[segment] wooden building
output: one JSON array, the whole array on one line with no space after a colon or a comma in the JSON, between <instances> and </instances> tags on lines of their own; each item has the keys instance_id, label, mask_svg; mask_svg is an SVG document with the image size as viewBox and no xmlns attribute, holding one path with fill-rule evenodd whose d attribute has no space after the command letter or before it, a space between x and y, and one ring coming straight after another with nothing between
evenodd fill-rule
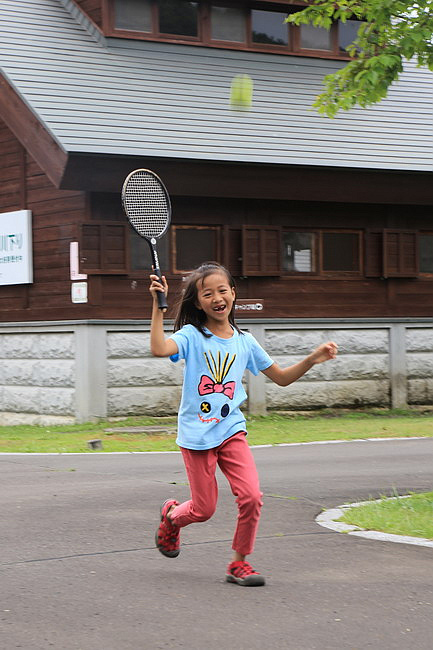
<instances>
[{"instance_id":1,"label":"wooden building","mask_svg":"<svg viewBox=\"0 0 433 650\"><path fill-rule=\"evenodd\" d=\"M129 229L120 204L121 182L132 169L144 167L159 173L168 188L173 204L172 228L160 247L161 264L175 296L187 271L207 258L224 262L236 277L239 298L254 307L240 310L242 317L257 318L254 305L261 302L261 319L317 319L354 319L431 318L433 314L433 116L433 75L410 64L382 103L367 110L356 109L331 121L309 110L325 76L347 61L345 47L353 37L357 24L334 25L330 33L313 27L290 28L282 22L285 14L298 9L300 2L176 0L3 0L0 12L0 217L29 210L32 223L33 281L13 284L2 282L1 268L17 259L18 243L11 252L11 230L0 231L0 312L2 324L115 321L150 318L148 279L150 260L146 244ZM230 82L237 73L248 73L254 81L253 105L250 111L233 110L229 105Z\"/></svg>"}]
</instances>

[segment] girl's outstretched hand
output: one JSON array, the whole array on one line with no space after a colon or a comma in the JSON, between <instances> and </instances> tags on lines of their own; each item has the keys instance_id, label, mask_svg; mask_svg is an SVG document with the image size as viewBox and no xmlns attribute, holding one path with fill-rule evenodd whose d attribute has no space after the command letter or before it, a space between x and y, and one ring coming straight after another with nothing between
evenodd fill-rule
<instances>
[{"instance_id":1,"label":"girl's outstretched hand","mask_svg":"<svg viewBox=\"0 0 433 650\"><path fill-rule=\"evenodd\" d=\"M327 343L323 343L311 353L310 358L313 364L318 364L336 358L338 351L338 347L336 343L332 341L328 341Z\"/></svg>"},{"instance_id":2,"label":"girl's outstretched hand","mask_svg":"<svg viewBox=\"0 0 433 650\"><path fill-rule=\"evenodd\" d=\"M163 292L167 297L168 291L168 284L164 275L161 279L156 275L151 273L150 278L151 282L149 288L150 293L155 301L157 300L157 292Z\"/></svg>"}]
</instances>

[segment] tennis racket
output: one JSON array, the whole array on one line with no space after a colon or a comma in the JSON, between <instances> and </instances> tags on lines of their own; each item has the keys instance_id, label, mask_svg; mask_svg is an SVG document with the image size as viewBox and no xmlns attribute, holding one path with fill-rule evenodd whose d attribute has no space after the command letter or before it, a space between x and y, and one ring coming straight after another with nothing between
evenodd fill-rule
<instances>
[{"instance_id":1,"label":"tennis racket","mask_svg":"<svg viewBox=\"0 0 433 650\"><path fill-rule=\"evenodd\" d=\"M167 231L170 224L171 214L171 205L168 193L161 179L152 171L145 169L138 169L129 173L124 182L121 194L122 206L131 226L142 238L146 239L150 247L154 273L161 279L161 272L156 247L156 240L162 237ZM168 307L165 294L161 292L157 292L158 303L159 309L165 312Z\"/></svg>"}]
</instances>

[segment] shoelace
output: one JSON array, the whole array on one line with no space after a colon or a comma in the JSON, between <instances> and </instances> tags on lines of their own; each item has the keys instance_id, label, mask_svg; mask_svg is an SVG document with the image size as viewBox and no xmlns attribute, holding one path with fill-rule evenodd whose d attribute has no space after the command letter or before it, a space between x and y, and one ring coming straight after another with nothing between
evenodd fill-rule
<instances>
[{"instance_id":1,"label":"shoelace","mask_svg":"<svg viewBox=\"0 0 433 650\"><path fill-rule=\"evenodd\" d=\"M231 573L237 577L243 578L249 575L259 575L259 573L252 568L248 562L240 562L231 568Z\"/></svg>"}]
</instances>

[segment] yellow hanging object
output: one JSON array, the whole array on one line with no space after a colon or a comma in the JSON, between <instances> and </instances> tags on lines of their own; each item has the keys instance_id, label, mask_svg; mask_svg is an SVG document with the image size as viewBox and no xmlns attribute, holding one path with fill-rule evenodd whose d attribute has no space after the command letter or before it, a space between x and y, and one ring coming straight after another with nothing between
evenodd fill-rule
<instances>
[{"instance_id":1,"label":"yellow hanging object","mask_svg":"<svg viewBox=\"0 0 433 650\"><path fill-rule=\"evenodd\" d=\"M231 108L235 110L248 110L252 107L253 87L253 82L250 76L246 74L238 74L233 79L231 84L230 103Z\"/></svg>"}]
</instances>

